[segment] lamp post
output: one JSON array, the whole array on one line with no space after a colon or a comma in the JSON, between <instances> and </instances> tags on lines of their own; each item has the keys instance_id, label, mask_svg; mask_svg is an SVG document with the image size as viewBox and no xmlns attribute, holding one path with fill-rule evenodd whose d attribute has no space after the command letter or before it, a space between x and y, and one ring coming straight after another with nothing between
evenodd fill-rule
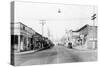
<instances>
[{"instance_id":1,"label":"lamp post","mask_svg":"<svg viewBox=\"0 0 100 67\"><path fill-rule=\"evenodd\" d=\"M58 9L58 13L61 13L61 11L62 10Z\"/></svg>"}]
</instances>

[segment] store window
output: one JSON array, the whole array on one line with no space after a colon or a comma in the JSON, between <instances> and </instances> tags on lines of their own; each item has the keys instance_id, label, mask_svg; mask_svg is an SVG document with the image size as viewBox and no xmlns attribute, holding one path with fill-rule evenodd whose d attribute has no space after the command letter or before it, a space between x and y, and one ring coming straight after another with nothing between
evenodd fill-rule
<instances>
[{"instance_id":1,"label":"store window","mask_svg":"<svg viewBox=\"0 0 100 67\"><path fill-rule=\"evenodd\" d=\"M11 41L12 49L17 50L18 44L18 35L11 35Z\"/></svg>"},{"instance_id":2,"label":"store window","mask_svg":"<svg viewBox=\"0 0 100 67\"><path fill-rule=\"evenodd\" d=\"M18 35L11 35L11 44L18 44Z\"/></svg>"}]
</instances>

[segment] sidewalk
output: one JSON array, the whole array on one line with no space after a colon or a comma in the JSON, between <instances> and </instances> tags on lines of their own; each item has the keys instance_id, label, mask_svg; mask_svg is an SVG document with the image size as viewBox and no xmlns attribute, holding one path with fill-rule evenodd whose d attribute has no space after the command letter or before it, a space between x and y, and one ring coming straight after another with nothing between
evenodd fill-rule
<instances>
[{"instance_id":1,"label":"sidewalk","mask_svg":"<svg viewBox=\"0 0 100 67\"><path fill-rule=\"evenodd\" d=\"M77 46L73 47L74 49L83 50L88 50L86 46Z\"/></svg>"},{"instance_id":2,"label":"sidewalk","mask_svg":"<svg viewBox=\"0 0 100 67\"><path fill-rule=\"evenodd\" d=\"M67 47L63 46L55 46L58 48L63 47L61 48L65 49L70 52L79 53L84 53L89 52L89 53L93 52L97 52L97 49L90 49L79 47L74 47L71 49Z\"/></svg>"},{"instance_id":3,"label":"sidewalk","mask_svg":"<svg viewBox=\"0 0 100 67\"><path fill-rule=\"evenodd\" d=\"M45 49L40 49L36 50L33 50L21 52L17 52L13 53L16 55L23 54L33 53L44 50Z\"/></svg>"},{"instance_id":4,"label":"sidewalk","mask_svg":"<svg viewBox=\"0 0 100 67\"><path fill-rule=\"evenodd\" d=\"M83 51L97 51L97 49L89 49L85 46L75 46L77 47L73 47L73 49Z\"/></svg>"},{"instance_id":5,"label":"sidewalk","mask_svg":"<svg viewBox=\"0 0 100 67\"><path fill-rule=\"evenodd\" d=\"M33 50L29 51L20 52L16 53L18 52L14 53L15 55L24 54L33 53L39 51L37 50Z\"/></svg>"}]
</instances>

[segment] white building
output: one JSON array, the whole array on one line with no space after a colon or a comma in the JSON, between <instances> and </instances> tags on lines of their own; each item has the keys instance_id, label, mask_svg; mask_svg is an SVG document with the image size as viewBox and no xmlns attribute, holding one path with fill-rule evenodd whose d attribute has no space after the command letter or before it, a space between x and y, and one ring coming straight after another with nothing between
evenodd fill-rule
<instances>
[{"instance_id":1,"label":"white building","mask_svg":"<svg viewBox=\"0 0 100 67\"><path fill-rule=\"evenodd\" d=\"M31 38L32 40L32 35L35 34L35 31L31 29L33 28L30 28L20 22L16 23L11 23L11 43L12 49L13 49L18 52L28 50L30 50L31 44L32 46L31 41L32 41Z\"/></svg>"}]
</instances>

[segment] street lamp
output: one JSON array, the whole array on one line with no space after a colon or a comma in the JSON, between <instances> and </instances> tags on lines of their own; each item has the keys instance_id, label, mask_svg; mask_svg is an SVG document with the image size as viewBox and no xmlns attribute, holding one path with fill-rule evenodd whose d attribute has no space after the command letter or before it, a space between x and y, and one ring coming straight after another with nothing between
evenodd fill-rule
<instances>
[{"instance_id":1,"label":"street lamp","mask_svg":"<svg viewBox=\"0 0 100 67\"><path fill-rule=\"evenodd\" d=\"M62 10L58 9L58 13L61 13L61 11Z\"/></svg>"}]
</instances>

